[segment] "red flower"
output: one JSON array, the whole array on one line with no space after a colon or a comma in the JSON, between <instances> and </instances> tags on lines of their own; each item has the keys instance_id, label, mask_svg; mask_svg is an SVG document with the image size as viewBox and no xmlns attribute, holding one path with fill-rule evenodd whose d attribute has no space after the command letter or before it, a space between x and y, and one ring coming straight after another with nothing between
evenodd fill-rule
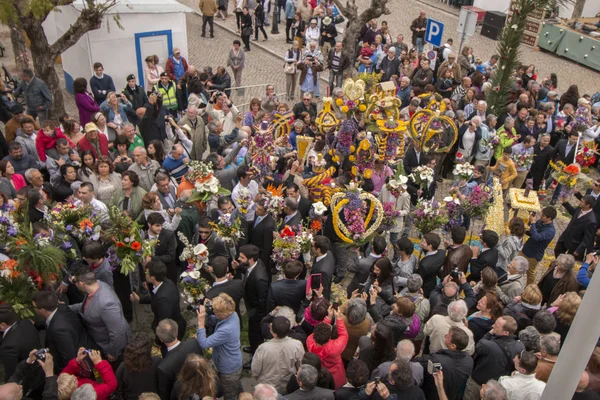
<instances>
[{"instance_id":1,"label":"red flower","mask_svg":"<svg viewBox=\"0 0 600 400\"><path fill-rule=\"evenodd\" d=\"M137 241L135 241L131 243L131 249L135 251L139 251L141 248L141 243Z\"/></svg>"},{"instance_id":2,"label":"red flower","mask_svg":"<svg viewBox=\"0 0 600 400\"><path fill-rule=\"evenodd\" d=\"M120 242L116 242L116 247L121 248L126 247L126 244L124 242L118 241Z\"/></svg>"},{"instance_id":3,"label":"red flower","mask_svg":"<svg viewBox=\"0 0 600 400\"><path fill-rule=\"evenodd\" d=\"M456 159L462 159L463 157L462 153L458 152L456 154Z\"/></svg>"},{"instance_id":4,"label":"red flower","mask_svg":"<svg viewBox=\"0 0 600 400\"><path fill-rule=\"evenodd\" d=\"M283 229L281 233L281 237L293 237L295 236L295 232L288 226L286 225L284 229Z\"/></svg>"}]
</instances>

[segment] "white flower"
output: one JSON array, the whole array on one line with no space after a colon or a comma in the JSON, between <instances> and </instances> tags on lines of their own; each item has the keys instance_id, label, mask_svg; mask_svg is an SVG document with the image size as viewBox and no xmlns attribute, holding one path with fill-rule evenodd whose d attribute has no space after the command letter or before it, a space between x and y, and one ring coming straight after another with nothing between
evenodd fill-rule
<instances>
[{"instance_id":1,"label":"white flower","mask_svg":"<svg viewBox=\"0 0 600 400\"><path fill-rule=\"evenodd\" d=\"M457 198L450 196L448 196L444 198L443 201L447 203L454 202L456 204L460 204L460 200Z\"/></svg>"},{"instance_id":2,"label":"white flower","mask_svg":"<svg viewBox=\"0 0 600 400\"><path fill-rule=\"evenodd\" d=\"M324 214L327 210L327 208L322 202L318 202L313 204L313 209L315 214L320 216Z\"/></svg>"},{"instance_id":3,"label":"white flower","mask_svg":"<svg viewBox=\"0 0 600 400\"><path fill-rule=\"evenodd\" d=\"M516 24L515 24L510 27L514 30L517 30L518 29L518 25Z\"/></svg>"},{"instance_id":4,"label":"white flower","mask_svg":"<svg viewBox=\"0 0 600 400\"><path fill-rule=\"evenodd\" d=\"M407 184L408 180L408 177L402 175L398 177L398 180L401 185L403 185Z\"/></svg>"},{"instance_id":5,"label":"white flower","mask_svg":"<svg viewBox=\"0 0 600 400\"><path fill-rule=\"evenodd\" d=\"M192 296L188 296L186 300L186 302L191 304L192 302L193 304L194 300Z\"/></svg>"},{"instance_id":6,"label":"white flower","mask_svg":"<svg viewBox=\"0 0 600 400\"><path fill-rule=\"evenodd\" d=\"M190 272L189 273L189 277L190 277L197 280L198 279L200 278L200 272L198 270L194 270Z\"/></svg>"},{"instance_id":7,"label":"white flower","mask_svg":"<svg viewBox=\"0 0 600 400\"><path fill-rule=\"evenodd\" d=\"M194 254L195 255L197 256L201 254L206 252L208 250L206 246L203 244L199 244L195 246L193 250Z\"/></svg>"},{"instance_id":8,"label":"white flower","mask_svg":"<svg viewBox=\"0 0 600 400\"><path fill-rule=\"evenodd\" d=\"M389 184L392 189L396 189L400 187L400 182L396 180L391 180L390 179Z\"/></svg>"},{"instance_id":9,"label":"white flower","mask_svg":"<svg viewBox=\"0 0 600 400\"><path fill-rule=\"evenodd\" d=\"M183 272L180 276L181 278L185 278L189 276L189 273L187 271Z\"/></svg>"},{"instance_id":10,"label":"white flower","mask_svg":"<svg viewBox=\"0 0 600 400\"><path fill-rule=\"evenodd\" d=\"M0 275L1 277L6 279L10 279L11 275L11 271L8 269L4 269L0 271Z\"/></svg>"}]
</instances>

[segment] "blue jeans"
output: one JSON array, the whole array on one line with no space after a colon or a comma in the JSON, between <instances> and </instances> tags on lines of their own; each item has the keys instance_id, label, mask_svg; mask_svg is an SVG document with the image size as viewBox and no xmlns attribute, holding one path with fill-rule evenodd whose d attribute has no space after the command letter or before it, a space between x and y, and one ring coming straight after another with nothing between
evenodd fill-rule
<instances>
[{"instance_id":1,"label":"blue jeans","mask_svg":"<svg viewBox=\"0 0 600 400\"><path fill-rule=\"evenodd\" d=\"M424 38L416 38L416 46L418 50L418 54L420 55L423 53L424 47L425 41L424 43Z\"/></svg>"}]
</instances>

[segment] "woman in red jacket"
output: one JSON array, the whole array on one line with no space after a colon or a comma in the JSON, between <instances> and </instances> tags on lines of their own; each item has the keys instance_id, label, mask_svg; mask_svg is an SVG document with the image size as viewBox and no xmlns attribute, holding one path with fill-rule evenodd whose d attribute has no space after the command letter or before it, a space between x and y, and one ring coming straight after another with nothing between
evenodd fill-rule
<instances>
[{"instance_id":1,"label":"woman in red jacket","mask_svg":"<svg viewBox=\"0 0 600 400\"><path fill-rule=\"evenodd\" d=\"M86 351L83 347L78 350L77 358L71 360L63 370L58 378L59 392L61 392L61 383L69 380L60 377L65 374L73 375L77 380L77 387L87 384L91 384L95 389L97 396L97 400L108 400L110 396L117 388L117 381L111 366L106 360L103 360L99 351L95 350ZM98 383L94 378L94 369L97 371L103 383ZM89 363L90 359L94 368L90 368Z\"/></svg>"},{"instance_id":2,"label":"woman in red jacket","mask_svg":"<svg viewBox=\"0 0 600 400\"><path fill-rule=\"evenodd\" d=\"M85 124L85 129L86 135L78 142L78 146L80 153L86 150L90 150L94 155L97 160L102 156L109 157L108 146L108 140L105 135L100 135L98 131L98 127L92 122Z\"/></svg>"},{"instance_id":3,"label":"woman in red jacket","mask_svg":"<svg viewBox=\"0 0 600 400\"><path fill-rule=\"evenodd\" d=\"M336 390L342 387L346 382L345 370L341 356L348 342L348 334L342 318L342 314L329 306L328 315L324 320L316 326L313 333L307 339L307 350L319 356L322 361L323 366L327 368L334 377ZM331 339L332 333L332 321L335 314L335 324L337 328L338 337L335 339Z\"/></svg>"}]
</instances>

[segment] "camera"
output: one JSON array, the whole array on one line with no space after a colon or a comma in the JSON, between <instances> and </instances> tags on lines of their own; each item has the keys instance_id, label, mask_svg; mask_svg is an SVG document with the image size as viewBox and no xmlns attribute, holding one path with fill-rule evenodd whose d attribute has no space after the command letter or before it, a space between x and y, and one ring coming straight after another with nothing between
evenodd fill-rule
<instances>
[{"instance_id":1,"label":"camera","mask_svg":"<svg viewBox=\"0 0 600 400\"><path fill-rule=\"evenodd\" d=\"M454 268L451 272L450 274L452 279L458 282L459 278L459 274L460 272L458 268Z\"/></svg>"},{"instance_id":2,"label":"camera","mask_svg":"<svg viewBox=\"0 0 600 400\"><path fill-rule=\"evenodd\" d=\"M42 361L44 361L46 357L46 354L49 353L49 349L48 348L44 348L36 351L35 356L36 359Z\"/></svg>"},{"instance_id":3,"label":"camera","mask_svg":"<svg viewBox=\"0 0 600 400\"><path fill-rule=\"evenodd\" d=\"M200 309L199 308L200 305L204 305L205 309L207 315L213 314L213 310L212 305L209 298L204 298L200 300L195 304L192 304L188 305L187 310L196 312Z\"/></svg>"},{"instance_id":4,"label":"camera","mask_svg":"<svg viewBox=\"0 0 600 400\"><path fill-rule=\"evenodd\" d=\"M430 374L435 374L439 373L442 369L442 367L441 363L435 363L430 360L429 359L427 366L427 372Z\"/></svg>"}]
</instances>

